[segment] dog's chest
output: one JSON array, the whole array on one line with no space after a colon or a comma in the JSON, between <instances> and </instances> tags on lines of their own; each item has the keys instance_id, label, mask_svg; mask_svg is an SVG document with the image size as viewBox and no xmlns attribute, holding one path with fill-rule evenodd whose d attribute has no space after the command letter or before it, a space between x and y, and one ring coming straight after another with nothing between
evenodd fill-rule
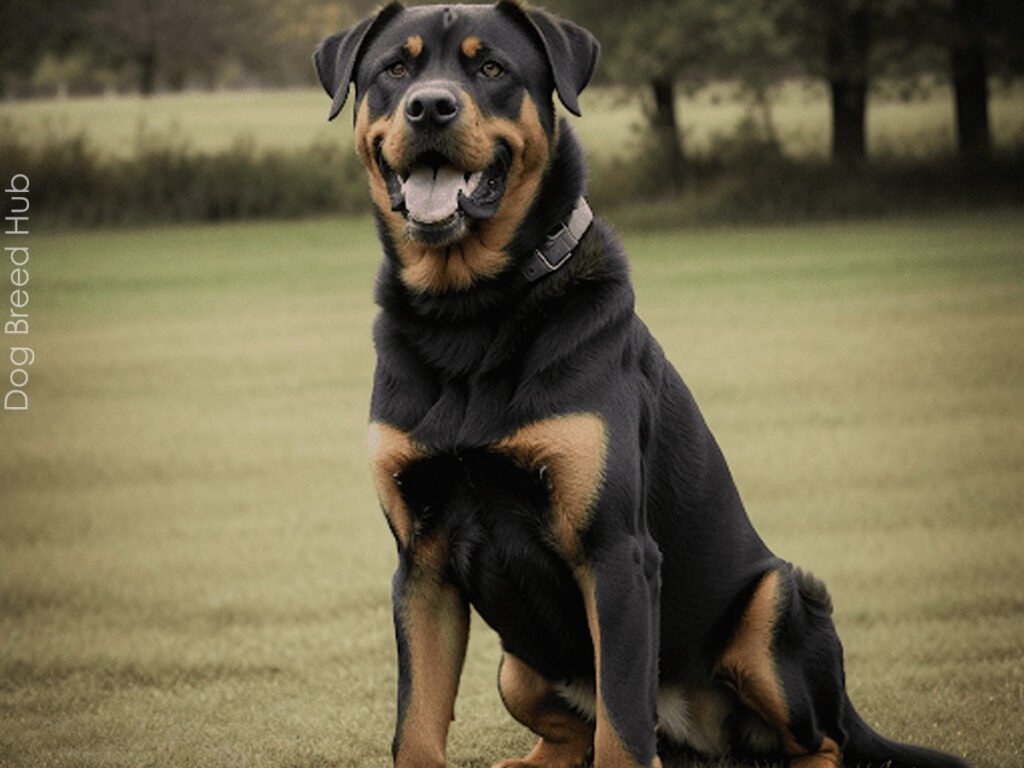
<instances>
[{"instance_id":1,"label":"dog's chest","mask_svg":"<svg viewBox=\"0 0 1024 768\"><path fill-rule=\"evenodd\" d=\"M486 445L443 450L417 443L411 435L386 424L372 423L369 434L370 460L379 499L401 548L414 546L416 539L438 532L447 535L458 529L474 528L477 537L493 537L503 521L528 523L533 535L551 543L562 557L573 562L579 556L580 538L602 489L608 446L607 423L598 414L581 413L556 416L527 424Z\"/></svg>"},{"instance_id":2,"label":"dog's chest","mask_svg":"<svg viewBox=\"0 0 1024 768\"><path fill-rule=\"evenodd\" d=\"M554 440L554 432L568 425L541 423L488 447L424 455L394 449L378 453L375 468L381 500L404 556L415 562L419 550L445 553L440 577L455 585L509 648L515 649L536 667L562 674L567 668L576 675L587 676L593 656L582 599L573 570L573 551L578 546L576 526L581 525L600 480L599 469L579 455L567 432L560 443ZM577 420L579 445L600 449L600 444L586 434L587 427ZM378 425L374 442L386 442L396 436ZM402 465L402 469L391 474L390 467ZM593 419L579 416L562 419Z\"/></svg>"}]
</instances>

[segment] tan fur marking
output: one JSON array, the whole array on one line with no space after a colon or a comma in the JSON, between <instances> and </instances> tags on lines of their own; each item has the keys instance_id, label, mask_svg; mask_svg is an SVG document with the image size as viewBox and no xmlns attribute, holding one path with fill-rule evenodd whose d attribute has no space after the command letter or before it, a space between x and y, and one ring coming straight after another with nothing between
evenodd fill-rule
<instances>
[{"instance_id":1,"label":"tan fur marking","mask_svg":"<svg viewBox=\"0 0 1024 768\"><path fill-rule=\"evenodd\" d=\"M476 36L469 36L464 39L461 46L461 49L464 55L468 58L474 58L479 52L482 46L482 42L480 38Z\"/></svg>"},{"instance_id":2,"label":"tan fur marking","mask_svg":"<svg viewBox=\"0 0 1024 768\"><path fill-rule=\"evenodd\" d=\"M587 527L594 502L597 500L604 477L608 440L606 425L599 416L592 414L573 414L556 417L525 426L497 444L495 449L510 454L517 464L532 471L544 470L549 475L552 488L552 533L556 543L570 563L579 562L581 555L579 536Z\"/></svg>"},{"instance_id":3,"label":"tan fur marking","mask_svg":"<svg viewBox=\"0 0 1024 768\"><path fill-rule=\"evenodd\" d=\"M549 160L550 147L535 104L525 96L518 120L484 117L467 94L462 94L463 109L457 128L450 134L452 158L467 172L483 171L491 162L498 140L506 141L511 150L512 158L505 194L495 215L456 244L443 248L429 248L408 238L403 217L391 211L386 184L377 166L374 147L377 140L382 139L381 150L388 164L398 172L407 171L411 158L407 157L408 138L406 121L384 117L371 121L365 97L357 113L355 137L358 153L367 169L373 203L383 215L403 265L401 276L404 283L415 291L434 293L465 290L479 280L497 275L507 267L510 257L505 250L536 195ZM395 114L404 114L404 101L396 107Z\"/></svg>"},{"instance_id":4,"label":"tan fur marking","mask_svg":"<svg viewBox=\"0 0 1024 768\"><path fill-rule=\"evenodd\" d=\"M445 765L445 748L449 726L454 717L454 706L468 638L468 610L455 587L442 580L441 573L449 554L447 541L442 537L422 544L414 555L414 564L408 576L407 590L401 605L402 627L408 640L411 681L409 702L401 728L400 743L395 764L397 768L417 768Z\"/></svg>"},{"instance_id":5,"label":"tan fur marking","mask_svg":"<svg viewBox=\"0 0 1024 768\"><path fill-rule=\"evenodd\" d=\"M393 118L386 116L370 121L368 100L364 97L358 108L354 133L356 151L366 170L372 200L376 208L382 212L393 235L397 233L398 237L404 237L405 224L401 215L391 211L386 182L377 165L374 146L378 139L384 140L394 132Z\"/></svg>"},{"instance_id":6,"label":"tan fur marking","mask_svg":"<svg viewBox=\"0 0 1024 768\"><path fill-rule=\"evenodd\" d=\"M829 737L825 737L818 753L802 755L792 757L790 761L791 768L843 768L843 759L841 751L837 743Z\"/></svg>"},{"instance_id":7,"label":"tan fur marking","mask_svg":"<svg viewBox=\"0 0 1024 768\"><path fill-rule=\"evenodd\" d=\"M596 723L594 741L594 765L603 768L637 768L637 764L625 746L611 721L604 704L601 689L601 634L597 608L596 579L592 569L588 566L578 566L575 570L576 580L580 586L595 653L596 695ZM661 759L655 756L650 768L661 768Z\"/></svg>"},{"instance_id":8,"label":"tan fur marking","mask_svg":"<svg viewBox=\"0 0 1024 768\"><path fill-rule=\"evenodd\" d=\"M425 456L425 452L415 446L407 434L388 425L375 422L370 424L368 434L368 447L372 474L379 501L403 549L409 546L412 533L412 519L395 479L395 475L401 472L413 461Z\"/></svg>"},{"instance_id":9,"label":"tan fur marking","mask_svg":"<svg viewBox=\"0 0 1024 768\"><path fill-rule=\"evenodd\" d=\"M732 682L740 699L766 721L780 729L786 754L793 755L804 752L789 730L789 716L783 688L777 672L772 646L778 613L779 571L771 570L763 577L749 603L734 638L719 661L719 666Z\"/></svg>"},{"instance_id":10,"label":"tan fur marking","mask_svg":"<svg viewBox=\"0 0 1024 768\"><path fill-rule=\"evenodd\" d=\"M549 703L554 693L553 684L513 655L506 653L503 658L499 676L499 685L503 702L515 719L541 737L530 753L521 759L511 759L498 762L493 768L577 768L584 762L593 742L593 726L562 708L552 707Z\"/></svg>"},{"instance_id":11,"label":"tan fur marking","mask_svg":"<svg viewBox=\"0 0 1024 768\"><path fill-rule=\"evenodd\" d=\"M735 709L734 700L725 691L710 687L693 690L687 697L694 730L699 734L702 741L701 745L709 754L722 755L728 751L729 743L724 726L725 722Z\"/></svg>"},{"instance_id":12,"label":"tan fur marking","mask_svg":"<svg viewBox=\"0 0 1024 768\"><path fill-rule=\"evenodd\" d=\"M408 37L404 47L407 52L414 58L418 58L421 54L423 50L424 44L422 37L419 35L413 35Z\"/></svg>"}]
</instances>

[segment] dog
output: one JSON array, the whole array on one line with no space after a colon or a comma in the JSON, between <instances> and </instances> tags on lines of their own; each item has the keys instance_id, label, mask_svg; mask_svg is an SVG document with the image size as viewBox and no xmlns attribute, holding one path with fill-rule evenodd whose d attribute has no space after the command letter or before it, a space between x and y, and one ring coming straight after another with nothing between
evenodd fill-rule
<instances>
[{"instance_id":1,"label":"dog","mask_svg":"<svg viewBox=\"0 0 1024 768\"><path fill-rule=\"evenodd\" d=\"M399 768L443 767L473 606L502 639L498 690L510 714L540 737L528 756L498 762L498 767L659 766L658 743L683 745L702 755L785 760L799 768L870 765L965 768L960 758L883 739L859 718L845 692L841 644L832 623L830 597L821 581L773 555L751 525L721 452L683 381L636 315L625 251L612 231L592 214L584 196L586 173L582 149L554 100L579 117L578 97L594 75L600 47L591 34L572 22L509 0L492 5L402 7L395 3L318 45L313 62L337 117L354 83L355 145L366 171L384 257L377 282L376 365L370 409L369 447L373 480L399 555L392 590L398 662L397 719L391 755Z\"/></svg>"}]
</instances>

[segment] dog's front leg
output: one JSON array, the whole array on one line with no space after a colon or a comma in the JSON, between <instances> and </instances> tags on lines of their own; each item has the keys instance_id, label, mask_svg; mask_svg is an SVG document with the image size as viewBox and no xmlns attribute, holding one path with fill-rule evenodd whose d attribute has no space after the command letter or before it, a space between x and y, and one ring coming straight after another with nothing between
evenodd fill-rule
<instances>
[{"instance_id":1,"label":"dog's front leg","mask_svg":"<svg viewBox=\"0 0 1024 768\"><path fill-rule=\"evenodd\" d=\"M396 768L433 768L444 766L447 734L454 715L454 706L468 639L469 616L467 602L456 588L444 578L444 566L448 558L448 542L439 538L403 551L393 584L393 604L399 668L398 691L398 711L393 749Z\"/></svg>"},{"instance_id":2,"label":"dog's front leg","mask_svg":"<svg viewBox=\"0 0 1024 768\"><path fill-rule=\"evenodd\" d=\"M588 560L588 565L578 567L577 576L583 593L595 654L596 684L596 720L594 768L661 768L656 752L656 699L658 672L660 555L654 542L640 537L629 537L601 550Z\"/></svg>"}]
</instances>

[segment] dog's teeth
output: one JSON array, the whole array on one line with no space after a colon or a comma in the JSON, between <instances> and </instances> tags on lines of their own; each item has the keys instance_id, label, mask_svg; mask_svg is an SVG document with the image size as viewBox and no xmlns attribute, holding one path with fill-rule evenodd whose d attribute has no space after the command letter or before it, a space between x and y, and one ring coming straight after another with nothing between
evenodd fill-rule
<instances>
[{"instance_id":1,"label":"dog's teeth","mask_svg":"<svg viewBox=\"0 0 1024 768\"><path fill-rule=\"evenodd\" d=\"M462 193L467 196L472 195L478 187L483 177L483 172L477 172L475 173L467 173L465 176L465 185Z\"/></svg>"}]
</instances>

